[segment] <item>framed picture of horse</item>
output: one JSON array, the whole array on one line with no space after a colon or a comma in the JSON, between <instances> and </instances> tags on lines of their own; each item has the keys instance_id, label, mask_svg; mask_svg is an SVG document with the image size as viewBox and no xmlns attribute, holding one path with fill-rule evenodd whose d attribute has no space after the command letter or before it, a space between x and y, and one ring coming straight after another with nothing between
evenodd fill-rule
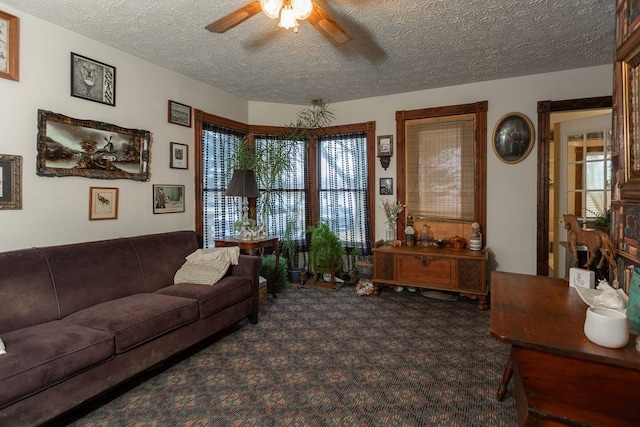
<instances>
[{"instance_id":1,"label":"framed picture of horse","mask_svg":"<svg viewBox=\"0 0 640 427\"><path fill-rule=\"evenodd\" d=\"M89 220L103 220L118 219L118 194L119 190L118 188L98 187L90 187L89 208Z\"/></svg>"}]
</instances>

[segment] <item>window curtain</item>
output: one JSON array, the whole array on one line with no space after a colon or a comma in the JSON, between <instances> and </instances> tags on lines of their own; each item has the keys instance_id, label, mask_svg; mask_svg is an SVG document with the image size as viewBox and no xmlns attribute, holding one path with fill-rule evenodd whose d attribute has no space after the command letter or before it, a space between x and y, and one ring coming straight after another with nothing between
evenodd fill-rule
<instances>
[{"instance_id":1,"label":"window curtain","mask_svg":"<svg viewBox=\"0 0 640 427\"><path fill-rule=\"evenodd\" d=\"M350 255L355 248L359 255L370 254L372 237L367 218L369 204L368 193L367 137L366 132L356 132L322 136L318 138L317 161L320 220L327 222L332 230L338 234ZM348 257L350 262L354 261L352 257Z\"/></svg>"},{"instance_id":2,"label":"window curtain","mask_svg":"<svg viewBox=\"0 0 640 427\"><path fill-rule=\"evenodd\" d=\"M203 187L203 221L204 225L203 238L203 246L206 248L215 246L214 238L232 235L234 222L242 217L242 201L235 197L226 197L224 193L232 177L232 171L227 170L228 159L240 140L245 137L245 133L204 122L202 131Z\"/></svg>"},{"instance_id":3,"label":"window curtain","mask_svg":"<svg viewBox=\"0 0 640 427\"><path fill-rule=\"evenodd\" d=\"M272 188L265 192L268 183L258 182L262 194L257 201L257 209L260 221L267 220L266 228L269 234L283 238L288 221L292 223L292 229L293 239L297 245L303 245L304 233L307 226L309 215L307 207L308 176L306 144L304 141L283 141L274 136L262 135L255 135L256 152L265 157L277 152L288 154L292 163L291 168L282 173L274 180ZM271 162L262 162L266 165ZM266 176L270 175L267 170Z\"/></svg>"}]
</instances>

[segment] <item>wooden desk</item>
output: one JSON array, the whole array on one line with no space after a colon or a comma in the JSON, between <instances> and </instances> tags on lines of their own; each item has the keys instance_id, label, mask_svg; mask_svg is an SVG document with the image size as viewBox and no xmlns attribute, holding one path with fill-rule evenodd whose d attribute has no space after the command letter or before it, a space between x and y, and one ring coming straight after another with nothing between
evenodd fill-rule
<instances>
[{"instance_id":1,"label":"wooden desk","mask_svg":"<svg viewBox=\"0 0 640 427\"><path fill-rule=\"evenodd\" d=\"M518 422L520 426L584 425L607 426L637 426L640 421L640 352L635 350L635 336L631 336L629 344L621 349L611 349L599 346L589 341L584 334L583 328L587 306L574 289L569 287L562 279L500 272L493 272L491 278L491 304L490 327L492 336L513 346L510 355L515 383Z\"/></svg>"},{"instance_id":2,"label":"wooden desk","mask_svg":"<svg viewBox=\"0 0 640 427\"><path fill-rule=\"evenodd\" d=\"M249 255L259 255L259 250L262 250L266 248L271 248L276 256L273 274L271 278L267 278L267 285L268 291L272 294L274 298L277 298L277 283L279 260L280 253L279 248L279 241L278 237L268 237L261 239L250 240L231 237L227 237L219 239L215 239L215 247L229 247L238 246L240 250Z\"/></svg>"}]
</instances>

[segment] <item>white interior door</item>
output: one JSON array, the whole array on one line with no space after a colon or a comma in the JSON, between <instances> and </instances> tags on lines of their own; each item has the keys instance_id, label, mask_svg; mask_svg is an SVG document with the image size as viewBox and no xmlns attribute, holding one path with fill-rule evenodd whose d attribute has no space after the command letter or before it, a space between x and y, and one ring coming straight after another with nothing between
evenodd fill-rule
<instances>
[{"instance_id":1,"label":"white interior door","mask_svg":"<svg viewBox=\"0 0 640 427\"><path fill-rule=\"evenodd\" d=\"M579 219L592 218L610 207L611 195L611 153L611 126L612 118L611 114L604 114L560 123L560 134L558 154L559 172L555 179L557 195L557 218L549 227L554 227L553 236L558 242L566 242L567 237L562 220L562 215L568 213L576 215ZM558 249L557 256L554 260L556 277L566 277L567 267L567 251L563 245L557 245Z\"/></svg>"}]
</instances>

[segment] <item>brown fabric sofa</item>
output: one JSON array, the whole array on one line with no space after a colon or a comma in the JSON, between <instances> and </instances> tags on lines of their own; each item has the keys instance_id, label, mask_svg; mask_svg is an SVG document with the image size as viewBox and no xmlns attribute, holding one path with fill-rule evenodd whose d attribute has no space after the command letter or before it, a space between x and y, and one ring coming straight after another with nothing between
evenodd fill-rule
<instances>
[{"instance_id":1,"label":"brown fabric sofa","mask_svg":"<svg viewBox=\"0 0 640 427\"><path fill-rule=\"evenodd\" d=\"M213 286L190 284L173 285L174 275L184 262L186 256L199 248L194 231L179 231L166 233L0 253L0 336L8 353L0 356L0 426L39 425L60 415L245 318L257 323L259 305L258 282L261 258L240 254L238 265L231 266L225 276Z\"/></svg>"}]
</instances>

